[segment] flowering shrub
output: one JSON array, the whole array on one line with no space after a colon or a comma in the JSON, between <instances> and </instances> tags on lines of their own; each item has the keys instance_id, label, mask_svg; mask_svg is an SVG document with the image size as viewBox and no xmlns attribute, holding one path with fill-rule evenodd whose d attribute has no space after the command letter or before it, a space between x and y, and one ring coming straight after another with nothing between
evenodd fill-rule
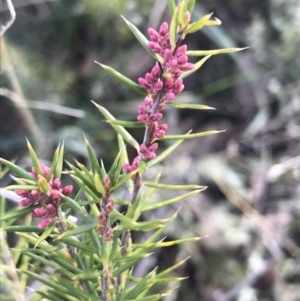
<instances>
[{"instance_id":1,"label":"flowering shrub","mask_svg":"<svg viewBox=\"0 0 300 301\"><path fill-rule=\"evenodd\" d=\"M94 103L109 124L116 130L118 137L119 151L111 167L107 169L100 163L90 143L86 141L91 170L76 161L76 165L67 162L69 169L64 173L72 178L80 188L73 197L69 197L73 191L72 184L62 188L61 180L64 146L60 145L55 152L51 166L47 167L40 163L31 144L27 143L34 168L29 173L5 159L0 160L19 177L15 179L18 184L7 187L23 198L19 203L22 208L14 209L0 219L4 221L17 218L29 213L40 220L37 226L20 225L3 227L7 231L17 231L20 236L28 241L28 245L23 254L37 263L30 269L20 271L44 284L46 288L36 293L50 300L57 300L62 297L66 300L113 300L118 301L141 300L158 300L170 292L151 293L150 289L154 284L183 280L178 277L169 278L169 274L185 261L180 262L156 275L156 269L140 278L133 275L134 266L158 248L200 239L195 237L164 243L161 239L162 232L176 219L177 213L167 219L157 219L146 221L139 221L144 212L168 206L187 197L200 192L207 187L196 185L173 185L159 182L160 174L151 182L142 181L146 170L161 162L169 155L185 140L218 133L218 131L210 131L202 133L187 133L183 135L166 135L168 125L161 122L165 106L203 110L213 109L205 105L174 102L175 97L184 90L183 80L201 67L204 62L213 54L238 51L242 49L226 49L207 51L187 51L187 46L182 43L186 35L198 31L204 26L221 25L219 20L212 20L210 14L191 24L191 15L195 1L191 0L182 0L176 8L174 1L168 0L172 18L170 27L165 21L158 30L148 28L149 41L135 26L125 19L129 28L144 48L155 58L156 62L151 71L135 83L112 68L99 63L105 70L132 89L144 95L144 102L137 107L137 121L132 122L115 119L104 107ZM173 198L155 203L148 203L155 188L188 191ZM145 129L143 142L138 143L125 128L140 127ZM132 241L130 231L150 232L145 241ZM128 159L125 142L134 147L138 153L130 164ZM158 148L160 140L176 140L173 144L158 154ZM119 199L115 191L120 188L129 192L131 198ZM194 64L188 62L188 56L205 56ZM48 273L44 266L52 267L56 273ZM127 205L126 212L120 212L121 205ZM77 224L71 216L79 217L81 222ZM47 274L46 278L40 276L41 272Z\"/></svg>"}]
</instances>

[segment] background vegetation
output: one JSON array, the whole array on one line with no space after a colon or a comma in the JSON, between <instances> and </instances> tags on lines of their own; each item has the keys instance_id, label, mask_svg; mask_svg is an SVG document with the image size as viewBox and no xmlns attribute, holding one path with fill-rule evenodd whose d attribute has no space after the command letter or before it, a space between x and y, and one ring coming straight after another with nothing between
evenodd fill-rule
<instances>
[{"instance_id":1,"label":"background vegetation","mask_svg":"<svg viewBox=\"0 0 300 301\"><path fill-rule=\"evenodd\" d=\"M185 91L178 100L205 104L215 107L217 111L177 111L170 109L167 114L168 133L184 133L190 129L198 131L227 129L225 133L188 141L164 164L164 176L168 182L195 183L210 186L206 191L181 203L182 209L175 227L169 230L168 238L182 238L188 236L205 236L199 243L192 243L179 247L171 247L143 261L136 269L136 274L140 275L157 265L168 266L188 255L192 257L176 275L189 277L167 301L175 300L250 301L261 300L300 301L300 180L300 59L298 54L300 47L300 3L296 0L239 1L205 0L196 2L195 18L212 11L223 22L222 26L209 28L187 38L189 49L210 49L251 46L249 50L230 55L221 55L210 58L200 71L188 78ZM47 164L59 141L65 140L66 158L70 162L74 156L83 162L87 159L83 136L83 131L101 156L109 165L116 154L116 135L110 127L103 123L100 115L91 103L91 99L110 110L118 119L135 120L137 105L142 99L120 84L93 62L96 60L113 67L135 80L149 70L153 64L152 59L137 42L119 15L123 15L145 33L148 27L157 28L162 21L169 19L166 0L143 0L106 1L102 0L53 1L14 0L17 20L5 35L1 45L1 109L0 156L17 162L23 167L29 167L30 162L26 146L25 135L33 142L40 158ZM5 195L7 207L15 206L14 197ZM170 215L178 208L174 205L170 212L158 211L157 217ZM11 177L5 176L1 182L1 188L11 183ZM6 17L6 7L1 1L2 19ZM9 244L13 247L16 239L12 234ZM135 131L134 135L142 139L143 132ZM31 290L27 288L25 297L29 300Z\"/></svg>"}]
</instances>

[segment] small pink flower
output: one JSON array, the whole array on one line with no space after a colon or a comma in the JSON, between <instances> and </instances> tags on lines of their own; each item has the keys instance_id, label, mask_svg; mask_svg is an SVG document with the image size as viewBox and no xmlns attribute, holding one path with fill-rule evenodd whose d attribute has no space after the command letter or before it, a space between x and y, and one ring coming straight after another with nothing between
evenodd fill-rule
<instances>
[{"instance_id":1,"label":"small pink flower","mask_svg":"<svg viewBox=\"0 0 300 301\"><path fill-rule=\"evenodd\" d=\"M62 193L62 194L66 196L70 195L73 190L73 185L67 185L67 186L63 188Z\"/></svg>"},{"instance_id":2,"label":"small pink flower","mask_svg":"<svg viewBox=\"0 0 300 301\"><path fill-rule=\"evenodd\" d=\"M34 217L42 218L46 216L47 214L47 210L43 208L36 208L32 213Z\"/></svg>"},{"instance_id":3,"label":"small pink flower","mask_svg":"<svg viewBox=\"0 0 300 301\"><path fill-rule=\"evenodd\" d=\"M149 28L148 30L148 34L151 40L155 42L158 42L160 37L159 33L154 29L153 28Z\"/></svg>"},{"instance_id":4,"label":"small pink flower","mask_svg":"<svg viewBox=\"0 0 300 301\"><path fill-rule=\"evenodd\" d=\"M52 218L44 218L46 219L42 219L38 224L38 228L42 229L48 227L53 220Z\"/></svg>"},{"instance_id":5,"label":"small pink flower","mask_svg":"<svg viewBox=\"0 0 300 301\"><path fill-rule=\"evenodd\" d=\"M167 35L168 31L169 31L168 24L167 22L163 22L161 26L160 25L159 33L162 37L163 36Z\"/></svg>"},{"instance_id":6,"label":"small pink flower","mask_svg":"<svg viewBox=\"0 0 300 301\"><path fill-rule=\"evenodd\" d=\"M148 41L148 45L151 50L156 53L159 53L161 51L161 47L158 43L150 41L149 43Z\"/></svg>"},{"instance_id":7,"label":"small pink flower","mask_svg":"<svg viewBox=\"0 0 300 301\"><path fill-rule=\"evenodd\" d=\"M58 178L57 178L53 181L52 188L58 190L61 188L61 180Z\"/></svg>"}]
</instances>

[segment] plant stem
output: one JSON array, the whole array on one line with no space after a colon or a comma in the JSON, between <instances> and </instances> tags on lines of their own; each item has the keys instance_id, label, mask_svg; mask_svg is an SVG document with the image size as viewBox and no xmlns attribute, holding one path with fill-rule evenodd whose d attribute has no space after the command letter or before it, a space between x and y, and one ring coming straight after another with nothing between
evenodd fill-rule
<instances>
[{"instance_id":1,"label":"plant stem","mask_svg":"<svg viewBox=\"0 0 300 301\"><path fill-rule=\"evenodd\" d=\"M102 240L103 244L105 243L106 239L106 234L110 228L110 219L109 215L106 210L106 206L108 203L108 198L109 197L105 196L102 198L101 213L102 211L105 215L106 219L105 225L103 231ZM108 301L110 300L108 295L109 279L108 272L104 266L103 267L102 286L102 297L101 301Z\"/></svg>"}]
</instances>

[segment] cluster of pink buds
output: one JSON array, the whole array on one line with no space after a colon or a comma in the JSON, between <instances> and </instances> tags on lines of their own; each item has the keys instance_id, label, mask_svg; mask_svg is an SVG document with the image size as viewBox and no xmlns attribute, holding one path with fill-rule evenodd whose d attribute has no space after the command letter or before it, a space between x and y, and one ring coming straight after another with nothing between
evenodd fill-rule
<instances>
[{"instance_id":1,"label":"cluster of pink buds","mask_svg":"<svg viewBox=\"0 0 300 301\"><path fill-rule=\"evenodd\" d=\"M171 45L168 25L165 21L160 27L158 32L152 28L148 28L148 34L151 40L147 43L150 49L161 57L161 61L155 65L149 73L146 73L145 77L138 79L139 85L149 93L144 100L144 104L138 106L138 112L137 121L144 123L150 134L149 143L140 145L140 154L134 158L132 164L124 163L124 171L128 173L137 169L140 160L150 160L156 158L157 143L150 144L155 140L164 137L168 126L166 124L158 125L163 116L162 110L164 109L166 101L172 101L176 95L182 92L184 88L183 81L180 77L183 72L193 69L194 65L188 62L188 56L186 55L187 47L186 45L179 46L180 42L178 40L178 45L173 51Z\"/></svg>"},{"instance_id":2,"label":"cluster of pink buds","mask_svg":"<svg viewBox=\"0 0 300 301\"><path fill-rule=\"evenodd\" d=\"M57 219L57 209L59 206L63 195L67 196L73 191L73 186L69 185L63 188L61 186L61 181L59 178L53 179L53 175L52 178L48 182L48 193L46 194L39 190L16 190L15 193L23 198L19 203L19 205L24 207L29 206L40 204L42 206L34 209L33 214L34 217L42 218L38 225L39 228L44 228L48 226L52 221ZM41 175L37 174L34 167L29 173L31 176L38 180L42 177L47 178L51 169L41 163L41 167L43 174Z\"/></svg>"}]
</instances>

